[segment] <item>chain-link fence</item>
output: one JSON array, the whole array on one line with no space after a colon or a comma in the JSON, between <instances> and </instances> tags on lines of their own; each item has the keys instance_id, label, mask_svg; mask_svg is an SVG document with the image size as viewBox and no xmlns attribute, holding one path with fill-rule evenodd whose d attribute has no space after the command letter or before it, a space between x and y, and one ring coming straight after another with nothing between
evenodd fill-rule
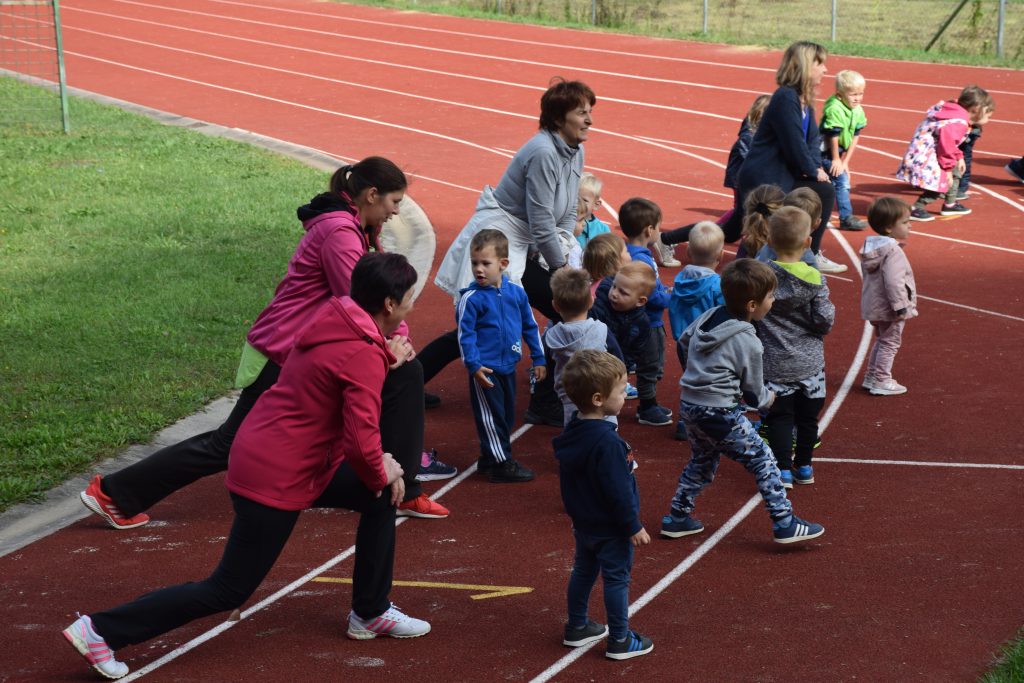
<instances>
[{"instance_id":1,"label":"chain-link fence","mask_svg":"<svg viewBox=\"0 0 1024 683\"><path fill-rule=\"evenodd\" d=\"M404 6L459 7L517 17L582 24L679 37L702 36L733 42L779 45L801 39L878 48L924 50L951 17L949 24L931 47L931 52L986 57L1005 57L1006 61L1024 63L1024 0L418 0L396 0Z\"/></svg>"}]
</instances>

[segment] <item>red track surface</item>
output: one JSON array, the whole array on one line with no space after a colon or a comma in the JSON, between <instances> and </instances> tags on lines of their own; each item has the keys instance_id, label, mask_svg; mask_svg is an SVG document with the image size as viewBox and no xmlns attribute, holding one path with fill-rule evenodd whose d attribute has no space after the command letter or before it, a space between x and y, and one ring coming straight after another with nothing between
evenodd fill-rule
<instances>
[{"instance_id":1,"label":"red track surface","mask_svg":"<svg viewBox=\"0 0 1024 683\"><path fill-rule=\"evenodd\" d=\"M975 150L973 215L915 226L908 250L926 300L906 332L896 374L911 390L905 397L870 398L853 385L824 433L815 485L792 492L796 510L829 529L820 542L788 551L774 546L760 505L715 543L712 537L756 492L745 472L728 462L700 500L698 513L709 532L695 539L656 540L637 554L631 598L635 601L688 557L693 565L636 612L631 624L655 640L653 655L625 663L606 662L597 648L564 665L554 680L605 680L627 676L651 681L816 680L972 680L988 666L991 652L1021 626L1020 568L1024 559L1024 447L1013 417L1021 376L1018 357L1024 313L1024 186L1010 181L1000 167L1021 153L1023 73L1012 71L833 57L829 69L854 68L866 75L869 127L854 166L854 206L860 214L875 195L912 193L890 175L924 109L973 81L994 91L999 109ZM322 149L341 158L387 155L418 176L410 190L432 219L443 250L470 214L481 185L498 180L508 157L534 131L538 97L552 75L585 79L599 95L587 164L604 178L608 205L642 194L662 205L668 226L715 214L726 206L720 167L753 94L771 91L779 53L423 15L296 0L273 2L64 0L62 10L70 85L133 102ZM470 477L443 496L453 513L449 520L402 524L395 579L531 587L530 593L472 601L473 591L397 586L392 596L403 609L431 620L435 631L420 640L353 642L343 637L349 587L311 582L152 673L154 680L380 680L382 676L442 681L530 680L568 654L559 643L573 542L558 497L549 428L533 428L513 448L540 476L530 485L501 487ZM58 635L77 610L99 610L155 587L203 577L219 557L230 519L227 497L218 476L177 494L150 512L164 523L118 534L90 518L0 560L6 639L0 655L0 673L6 680L78 680L90 674ZM644 521L655 534L689 450L665 429L638 427L627 406L622 432L637 449ZM348 548L355 535L350 515L310 511L252 605ZM445 402L428 416L428 442L462 470L475 462L476 446L463 369L451 366L432 385ZM830 402L837 400L860 343L859 278L851 267L847 278L830 278L839 320L826 345ZM213 617L118 654L135 670L223 621ZM450 325L450 302L433 286L426 288L410 321L421 344ZM672 357L658 395L664 405L676 405L679 367ZM850 262L832 233L824 243L832 259ZM351 561L343 561L325 575L347 577ZM596 618L604 618L599 589L591 602ZM864 237L844 234L855 250Z\"/></svg>"}]
</instances>

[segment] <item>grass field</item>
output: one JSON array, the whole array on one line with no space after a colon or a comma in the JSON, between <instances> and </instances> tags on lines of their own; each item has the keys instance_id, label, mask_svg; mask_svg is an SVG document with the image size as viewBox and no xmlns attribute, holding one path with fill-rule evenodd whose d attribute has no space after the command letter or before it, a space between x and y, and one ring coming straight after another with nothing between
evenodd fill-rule
<instances>
[{"instance_id":1,"label":"grass field","mask_svg":"<svg viewBox=\"0 0 1024 683\"><path fill-rule=\"evenodd\" d=\"M800 39L819 41L838 54L1024 68L1024 0L1007 0L1004 29L1004 59L996 56L998 0L969 0L929 53L923 50L961 0L837 0L836 42L831 42L831 0L708 0L708 34L702 34L703 0L593 0L525 0L363 0L367 4L510 20L592 28L592 9L596 9L596 28L725 43L779 47ZM599 36L590 42L599 47Z\"/></svg>"},{"instance_id":2,"label":"grass field","mask_svg":"<svg viewBox=\"0 0 1024 683\"><path fill-rule=\"evenodd\" d=\"M77 99L72 100L72 135L8 126L0 129L0 263L0 483L0 509L33 498L131 443L148 441L155 432L229 390L246 330L270 297L302 232L294 208L327 185L325 174L255 148L162 125L142 117ZM32 96L33 87L0 77L0 101L13 103Z\"/></svg>"}]
</instances>

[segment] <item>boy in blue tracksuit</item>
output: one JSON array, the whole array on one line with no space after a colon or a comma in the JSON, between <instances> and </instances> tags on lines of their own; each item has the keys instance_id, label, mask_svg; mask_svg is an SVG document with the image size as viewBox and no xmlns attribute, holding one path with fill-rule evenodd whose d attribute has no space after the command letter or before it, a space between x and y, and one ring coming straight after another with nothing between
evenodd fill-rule
<instances>
[{"instance_id":1,"label":"boy in blue tracksuit","mask_svg":"<svg viewBox=\"0 0 1024 683\"><path fill-rule=\"evenodd\" d=\"M649 247L658 242L662 213L656 203L643 198L630 198L619 208L619 222L626 239L628 251L633 262L648 264L655 274L655 287L648 297L645 307L650 326L650 338L646 352L637 362L637 387L639 402L637 418L640 424L658 426L671 424L672 411L658 404L656 394L657 383L663 375L665 343L664 312L670 301L670 291L658 280L658 270Z\"/></svg>"},{"instance_id":2,"label":"boy in blue tracksuit","mask_svg":"<svg viewBox=\"0 0 1024 683\"><path fill-rule=\"evenodd\" d=\"M648 654L653 648L651 640L628 628L628 590L634 547L650 543L650 537L641 523L638 488L633 473L633 463L628 444L618 435L615 424L605 419L619 413L625 401L626 367L620 360L604 351L588 349L576 352L565 366L562 375L564 389L578 410L562 434L552 441L559 466L560 489L564 506L572 521L576 545L574 561L567 592L568 620L564 630L563 645L580 647L609 636L605 651L608 658L622 660ZM591 621L588 616L590 594L600 572L603 578L604 597L608 626Z\"/></svg>"},{"instance_id":3,"label":"boy in blue tracksuit","mask_svg":"<svg viewBox=\"0 0 1024 683\"><path fill-rule=\"evenodd\" d=\"M692 228L687 246L689 262L675 278L669 304L669 313L672 335L676 342L676 351L682 367L685 368L685 350L678 341L683 332L703 313L714 307L724 305L720 279L716 269L720 262L724 246L724 234L718 225L710 221L701 221ZM677 424L675 439L683 441L688 440L684 421L680 418Z\"/></svg>"},{"instance_id":4,"label":"boy in blue tracksuit","mask_svg":"<svg viewBox=\"0 0 1024 683\"><path fill-rule=\"evenodd\" d=\"M514 422L515 398L515 369L522 355L522 342L525 337L533 362L533 376L538 380L544 379L546 372L544 354L537 326L525 291L503 274L509 263L507 237L499 230L485 229L475 235L470 243L471 265L474 282L460 291L456 319L461 357L469 372L470 396L481 447L478 470L493 482L510 483L531 481L535 474L514 460L511 455L510 436Z\"/></svg>"}]
</instances>

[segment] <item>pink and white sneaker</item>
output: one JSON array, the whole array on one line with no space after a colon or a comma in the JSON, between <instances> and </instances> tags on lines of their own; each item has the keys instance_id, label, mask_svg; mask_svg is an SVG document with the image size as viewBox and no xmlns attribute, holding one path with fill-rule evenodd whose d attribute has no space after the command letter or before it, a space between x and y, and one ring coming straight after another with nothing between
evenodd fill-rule
<instances>
[{"instance_id":1,"label":"pink and white sneaker","mask_svg":"<svg viewBox=\"0 0 1024 683\"><path fill-rule=\"evenodd\" d=\"M117 679L121 678L129 673L129 667L125 664L116 660L113 652L108 646L104 639L94 631L90 617L86 615L80 615L78 619L63 631L63 635L68 641L89 663L100 674L110 679Z\"/></svg>"},{"instance_id":2,"label":"pink and white sneaker","mask_svg":"<svg viewBox=\"0 0 1024 683\"><path fill-rule=\"evenodd\" d=\"M354 611L350 612L347 637L362 640L385 636L397 638L413 638L428 634L431 628L428 622L410 617L401 612L396 606L392 605L386 612L374 618L363 620Z\"/></svg>"}]
</instances>

